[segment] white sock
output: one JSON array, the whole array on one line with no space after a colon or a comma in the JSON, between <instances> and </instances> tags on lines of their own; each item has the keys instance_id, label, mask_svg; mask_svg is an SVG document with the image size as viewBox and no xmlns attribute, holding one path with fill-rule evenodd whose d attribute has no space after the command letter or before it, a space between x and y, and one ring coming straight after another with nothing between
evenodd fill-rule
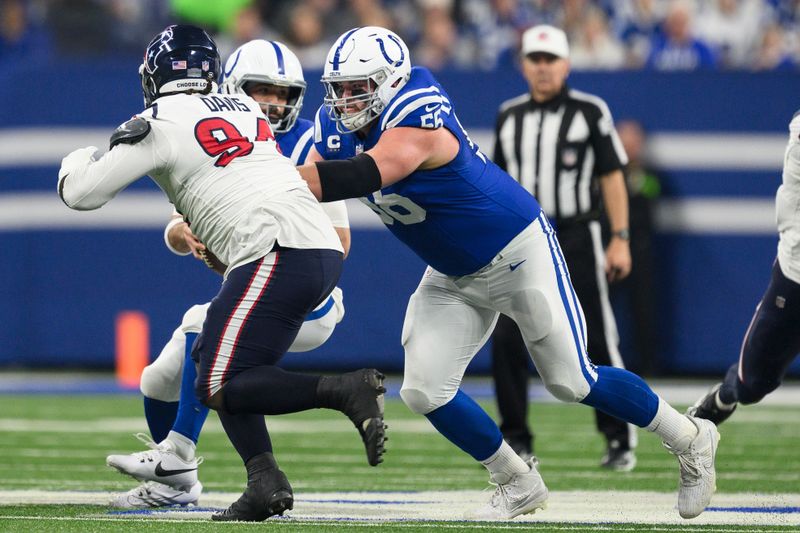
<instances>
[{"instance_id":1,"label":"white sock","mask_svg":"<svg viewBox=\"0 0 800 533\"><path fill-rule=\"evenodd\" d=\"M515 474L522 473L526 473L530 471L530 466L517 455L504 439L499 449L487 459L480 462L490 471L492 480L501 484L507 483Z\"/></svg>"},{"instance_id":2,"label":"white sock","mask_svg":"<svg viewBox=\"0 0 800 533\"><path fill-rule=\"evenodd\" d=\"M183 460L188 462L193 460L195 457L196 445L192 440L185 436L174 431L170 431L166 439L159 444L159 446L164 446L177 455Z\"/></svg>"},{"instance_id":3,"label":"white sock","mask_svg":"<svg viewBox=\"0 0 800 533\"><path fill-rule=\"evenodd\" d=\"M659 403L656 415L646 429L659 435L665 443L674 450L680 451L686 449L698 432L697 428L691 420L686 416L680 413L659 397Z\"/></svg>"},{"instance_id":4,"label":"white sock","mask_svg":"<svg viewBox=\"0 0 800 533\"><path fill-rule=\"evenodd\" d=\"M722 410L729 411L733 409L737 404L737 402L730 404L723 403L720 398L718 389L714 395L715 404L717 408Z\"/></svg>"}]
</instances>

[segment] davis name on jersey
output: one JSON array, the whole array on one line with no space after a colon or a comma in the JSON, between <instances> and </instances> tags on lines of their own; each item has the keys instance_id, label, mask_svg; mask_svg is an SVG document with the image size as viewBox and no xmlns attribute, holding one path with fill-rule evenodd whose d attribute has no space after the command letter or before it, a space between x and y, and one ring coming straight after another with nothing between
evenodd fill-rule
<instances>
[{"instance_id":1,"label":"davis name on jersey","mask_svg":"<svg viewBox=\"0 0 800 533\"><path fill-rule=\"evenodd\" d=\"M436 169L418 170L398 182L379 191L362 200L379 215L386 226L428 264L441 273L454 276L461 276L476 272L489 263L507 243L539 216L540 208L535 199L518 185L512 178L484 156L470 139L458 120L448 95L425 67L413 67L409 80L375 121L366 137L362 139L355 134L341 134L323 107L317 112L315 127L315 147L325 160L347 159L375 146L383 132L393 127L408 127L434 129L444 127L459 140L459 152L452 161Z\"/></svg>"}]
</instances>

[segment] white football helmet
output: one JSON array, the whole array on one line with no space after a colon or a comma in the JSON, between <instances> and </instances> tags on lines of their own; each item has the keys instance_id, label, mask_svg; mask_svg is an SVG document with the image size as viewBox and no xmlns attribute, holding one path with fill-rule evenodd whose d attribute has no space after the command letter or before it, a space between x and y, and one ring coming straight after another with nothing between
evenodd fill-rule
<instances>
[{"instance_id":1,"label":"white football helmet","mask_svg":"<svg viewBox=\"0 0 800 533\"><path fill-rule=\"evenodd\" d=\"M369 26L350 30L338 38L328 54L324 68L322 81L326 89L324 104L330 118L335 121L340 132L351 132L359 130L380 115L390 101L409 80L411 69L410 55L406 44L394 33L381 27ZM366 80L369 89L362 94L343 96L343 82L353 82ZM346 109L354 107L358 109L349 111Z\"/></svg>"},{"instance_id":2,"label":"white football helmet","mask_svg":"<svg viewBox=\"0 0 800 533\"><path fill-rule=\"evenodd\" d=\"M244 44L230 55L221 74L220 92L231 94L246 93L246 85L249 81L290 88L288 103L284 106L275 106L283 109L283 115L277 124L273 124L273 132L280 133L289 131L297 120L302 104L307 85L305 81L299 59L287 46L279 42L256 39ZM272 104L262 104L261 107L268 119Z\"/></svg>"}]
</instances>

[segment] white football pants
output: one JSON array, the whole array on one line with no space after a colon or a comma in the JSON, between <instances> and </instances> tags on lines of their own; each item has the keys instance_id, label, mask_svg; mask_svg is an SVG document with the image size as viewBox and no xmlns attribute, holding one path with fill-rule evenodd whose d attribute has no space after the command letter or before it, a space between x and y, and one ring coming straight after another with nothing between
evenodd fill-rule
<instances>
[{"instance_id":1,"label":"white football pants","mask_svg":"<svg viewBox=\"0 0 800 533\"><path fill-rule=\"evenodd\" d=\"M183 367L185 356L187 333L200 333L210 303L205 304L192 306L184 315L180 326L175 329L170 339L163 348L156 360L146 367L141 375L140 386L141 392L147 397L166 402L179 401ZM337 286L326 300L310 313L302 325L295 340L288 352L304 352L312 350L324 344L334 331L335 327L344 317L343 293Z\"/></svg>"},{"instance_id":2,"label":"white football pants","mask_svg":"<svg viewBox=\"0 0 800 533\"><path fill-rule=\"evenodd\" d=\"M426 414L449 402L457 392L468 364L493 331L499 313L506 314L517 323L536 367L548 391L564 402L578 402L586 396L598 375L586 352L586 329L582 310L573 290L565 262L553 230L545 216L541 216L521 232L485 267L474 274L460 277L447 276L429 267L408 304L402 335L405 357L404 380L400 393L404 401L413 412Z\"/></svg>"}]
</instances>

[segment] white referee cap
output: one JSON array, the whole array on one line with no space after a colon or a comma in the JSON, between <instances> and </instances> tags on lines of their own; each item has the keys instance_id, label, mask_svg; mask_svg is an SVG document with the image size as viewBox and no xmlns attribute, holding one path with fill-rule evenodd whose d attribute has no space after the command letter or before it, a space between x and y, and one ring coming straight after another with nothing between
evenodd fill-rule
<instances>
[{"instance_id":1,"label":"white referee cap","mask_svg":"<svg viewBox=\"0 0 800 533\"><path fill-rule=\"evenodd\" d=\"M569 57L569 47L566 35L561 29L548 25L539 25L530 28L523 33L522 40L522 47L521 51L523 56L536 52L552 54L557 57L565 59Z\"/></svg>"}]
</instances>

